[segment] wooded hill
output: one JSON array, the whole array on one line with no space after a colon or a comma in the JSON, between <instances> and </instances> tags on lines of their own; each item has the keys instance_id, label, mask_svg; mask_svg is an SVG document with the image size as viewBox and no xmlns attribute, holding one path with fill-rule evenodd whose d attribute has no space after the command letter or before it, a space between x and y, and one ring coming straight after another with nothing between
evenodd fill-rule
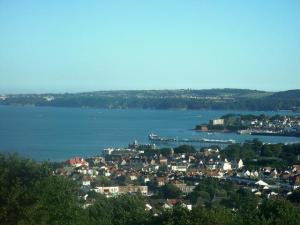
<instances>
[{"instance_id":1,"label":"wooded hill","mask_svg":"<svg viewBox=\"0 0 300 225\"><path fill-rule=\"evenodd\" d=\"M237 110L299 110L300 106L300 90L292 90L277 92L271 92L243 89L210 89L202 90L180 89L178 90L136 90L114 91L102 91L79 93L75 93L53 94L49 93L45 94L21 94L0 96L0 104L5 105L25 105L46 106L69 107L113 108L124 109L130 108L153 109L188 109Z\"/></svg>"}]
</instances>

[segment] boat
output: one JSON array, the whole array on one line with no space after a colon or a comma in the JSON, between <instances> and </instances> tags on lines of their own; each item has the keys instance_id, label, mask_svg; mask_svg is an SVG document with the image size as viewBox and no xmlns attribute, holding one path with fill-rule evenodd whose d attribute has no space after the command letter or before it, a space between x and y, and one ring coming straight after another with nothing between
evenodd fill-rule
<instances>
[{"instance_id":1,"label":"boat","mask_svg":"<svg viewBox=\"0 0 300 225\"><path fill-rule=\"evenodd\" d=\"M246 134L251 135L251 131L252 132L250 129L246 129L244 130L238 130L237 133L241 135Z\"/></svg>"},{"instance_id":2,"label":"boat","mask_svg":"<svg viewBox=\"0 0 300 225\"><path fill-rule=\"evenodd\" d=\"M155 133L150 133L148 136L150 140L154 140L160 137L157 136L159 135L153 134Z\"/></svg>"}]
</instances>

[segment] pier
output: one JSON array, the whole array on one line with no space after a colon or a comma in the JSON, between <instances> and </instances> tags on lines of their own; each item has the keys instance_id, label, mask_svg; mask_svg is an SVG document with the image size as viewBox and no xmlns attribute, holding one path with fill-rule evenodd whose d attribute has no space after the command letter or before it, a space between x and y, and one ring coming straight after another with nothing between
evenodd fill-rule
<instances>
[{"instance_id":1,"label":"pier","mask_svg":"<svg viewBox=\"0 0 300 225\"><path fill-rule=\"evenodd\" d=\"M161 137L153 133L149 133L148 137L151 142L160 142L167 143L171 142L186 143L200 143L217 144L233 144L237 142L234 140L218 140L202 138L195 138L191 139L185 138L175 138Z\"/></svg>"}]
</instances>

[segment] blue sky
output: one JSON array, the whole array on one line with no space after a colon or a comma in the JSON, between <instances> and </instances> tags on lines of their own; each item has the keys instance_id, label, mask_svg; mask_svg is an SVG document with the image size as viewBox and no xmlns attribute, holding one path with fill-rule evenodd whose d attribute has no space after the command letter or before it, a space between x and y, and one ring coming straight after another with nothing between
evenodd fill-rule
<instances>
[{"instance_id":1,"label":"blue sky","mask_svg":"<svg viewBox=\"0 0 300 225\"><path fill-rule=\"evenodd\" d=\"M0 93L78 92L83 91L129 89L166 89L189 88L197 89L208 88L246 88L276 91L299 88L300 82L300 0L254 0L250 1L232 0L188 0L184 1L170 0L133 1L85 0L34 0L0 0Z\"/></svg>"}]
</instances>

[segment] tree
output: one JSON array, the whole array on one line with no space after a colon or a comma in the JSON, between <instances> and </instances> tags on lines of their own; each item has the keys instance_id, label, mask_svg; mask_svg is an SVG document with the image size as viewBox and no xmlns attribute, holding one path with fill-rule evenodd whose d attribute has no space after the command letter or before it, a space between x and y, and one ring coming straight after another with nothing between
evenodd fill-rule
<instances>
[{"instance_id":1,"label":"tree","mask_svg":"<svg viewBox=\"0 0 300 225\"><path fill-rule=\"evenodd\" d=\"M235 219L236 221L236 216L229 210L225 208L221 207L211 208L204 207L200 205L196 205L198 206L194 207L191 213L193 215L191 215L193 223L191 224L204 225L229 225L234 224Z\"/></svg>"},{"instance_id":2,"label":"tree","mask_svg":"<svg viewBox=\"0 0 300 225\"><path fill-rule=\"evenodd\" d=\"M171 155L172 151L172 149L170 148L162 148L161 147L160 152L164 157L169 157Z\"/></svg>"},{"instance_id":3,"label":"tree","mask_svg":"<svg viewBox=\"0 0 300 225\"><path fill-rule=\"evenodd\" d=\"M94 181L93 180L92 186L96 187L97 186L111 186L113 184L112 179L111 181L108 177L104 176L97 176Z\"/></svg>"},{"instance_id":4,"label":"tree","mask_svg":"<svg viewBox=\"0 0 300 225\"><path fill-rule=\"evenodd\" d=\"M176 148L174 148L174 153L178 154L185 153L195 153L196 151L196 150L193 146L189 145L182 145Z\"/></svg>"},{"instance_id":5,"label":"tree","mask_svg":"<svg viewBox=\"0 0 300 225\"><path fill-rule=\"evenodd\" d=\"M223 181L221 182L214 178L203 178L189 196L190 201L194 204L199 203L201 203L200 202L205 204L210 205L217 199L215 198L222 198L227 197L228 193L233 190L233 183L232 183L228 181Z\"/></svg>"},{"instance_id":6,"label":"tree","mask_svg":"<svg viewBox=\"0 0 300 225\"><path fill-rule=\"evenodd\" d=\"M252 224L253 221L255 225L255 223L257 215L257 208L259 201L259 200L252 192L247 189L243 188L242 188L235 192L231 192L228 199L223 200L222 203L223 205L232 210L237 211L239 216L245 224Z\"/></svg>"},{"instance_id":7,"label":"tree","mask_svg":"<svg viewBox=\"0 0 300 225\"><path fill-rule=\"evenodd\" d=\"M262 147L261 152L261 156L270 157L278 157L280 154L282 150L282 145L280 144L264 144Z\"/></svg>"},{"instance_id":8,"label":"tree","mask_svg":"<svg viewBox=\"0 0 300 225\"><path fill-rule=\"evenodd\" d=\"M221 156L223 159L226 158L230 160L237 160L241 158L240 153L241 155L241 146L238 144L233 144L228 146L223 150L221 152Z\"/></svg>"},{"instance_id":9,"label":"tree","mask_svg":"<svg viewBox=\"0 0 300 225\"><path fill-rule=\"evenodd\" d=\"M152 223L150 224L157 225L155 224L170 225L192 225L192 216L188 209L184 208L179 205L175 205L172 210L165 210L157 217L152 219Z\"/></svg>"},{"instance_id":10,"label":"tree","mask_svg":"<svg viewBox=\"0 0 300 225\"><path fill-rule=\"evenodd\" d=\"M113 219L112 221L114 225L123 225L142 224L146 224L150 217L147 211L145 211L145 201L143 197L142 196L138 194L139 195L122 195L116 198L112 198L111 200L112 200L111 204L113 205Z\"/></svg>"},{"instance_id":11,"label":"tree","mask_svg":"<svg viewBox=\"0 0 300 225\"><path fill-rule=\"evenodd\" d=\"M34 205L27 214L30 219L28 224L52 225L65 225L84 224L84 213L83 209L79 205L76 196L77 188L75 184L70 180L64 177L50 176L38 182L34 190L37 199Z\"/></svg>"},{"instance_id":12,"label":"tree","mask_svg":"<svg viewBox=\"0 0 300 225\"><path fill-rule=\"evenodd\" d=\"M88 216L89 224L92 225L99 225L97 224L106 225L112 225L113 223L113 215L114 209L112 203L112 201L104 196L99 194L95 194L97 195L95 203L90 207L88 209Z\"/></svg>"},{"instance_id":13,"label":"tree","mask_svg":"<svg viewBox=\"0 0 300 225\"><path fill-rule=\"evenodd\" d=\"M131 182L130 181L129 177L125 175L123 175L119 176L116 180L117 184L121 186L127 185Z\"/></svg>"},{"instance_id":14,"label":"tree","mask_svg":"<svg viewBox=\"0 0 300 225\"><path fill-rule=\"evenodd\" d=\"M49 170L46 164L38 164L31 160L20 157L16 154L11 155L9 154L0 154L0 224L18 224L22 220L27 218L27 211L34 205L36 201L36 197L34 192L32 191L37 181L43 177L49 176Z\"/></svg>"},{"instance_id":15,"label":"tree","mask_svg":"<svg viewBox=\"0 0 300 225\"><path fill-rule=\"evenodd\" d=\"M178 198L180 197L182 193L179 188L174 185L170 183L168 183L166 184L160 188L160 192L163 197L166 198L172 198L170 199Z\"/></svg>"},{"instance_id":16,"label":"tree","mask_svg":"<svg viewBox=\"0 0 300 225\"><path fill-rule=\"evenodd\" d=\"M281 225L283 224L288 225L292 225L299 224L300 216L298 210L289 202L283 199L277 198L279 199L270 200L266 200L260 205L259 209L259 213L260 217L268 222L268 224Z\"/></svg>"},{"instance_id":17,"label":"tree","mask_svg":"<svg viewBox=\"0 0 300 225\"><path fill-rule=\"evenodd\" d=\"M297 189L293 191L291 195L288 196L288 200L292 201L291 202L300 204L300 188L297 188Z\"/></svg>"}]
</instances>

